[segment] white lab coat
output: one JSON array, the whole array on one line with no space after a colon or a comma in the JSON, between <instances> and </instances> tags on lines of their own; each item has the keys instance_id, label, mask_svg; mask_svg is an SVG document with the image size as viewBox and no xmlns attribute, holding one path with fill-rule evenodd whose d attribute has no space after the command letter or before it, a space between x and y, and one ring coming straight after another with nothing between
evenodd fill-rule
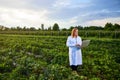
<instances>
[{"instance_id":1,"label":"white lab coat","mask_svg":"<svg viewBox=\"0 0 120 80\"><path fill-rule=\"evenodd\" d=\"M82 41L80 36L77 36L77 38L72 38L72 36L69 36L67 39L66 45L69 47L69 59L70 65L82 65L82 56L81 49L74 45L78 44L81 45L82 45Z\"/></svg>"}]
</instances>

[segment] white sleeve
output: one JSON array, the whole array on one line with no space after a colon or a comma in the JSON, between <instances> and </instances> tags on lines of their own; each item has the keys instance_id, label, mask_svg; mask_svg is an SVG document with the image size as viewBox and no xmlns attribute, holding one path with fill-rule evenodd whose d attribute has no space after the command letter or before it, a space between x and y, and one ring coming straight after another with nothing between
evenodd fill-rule
<instances>
[{"instance_id":1,"label":"white sleeve","mask_svg":"<svg viewBox=\"0 0 120 80\"><path fill-rule=\"evenodd\" d=\"M68 37L67 40L66 45L69 47L75 46L76 44L72 42L70 37Z\"/></svg>"},{"instance_id":2,"label":"white sleeve","mask_svg":"<svg viewBox=\"0 0 120 80\"><path fill-rule=\"evenodd\" d=\"M82 41L81 37L78 37L77 45L78 43L81 47L82 45Z\"/></svg>"}]
</instances>

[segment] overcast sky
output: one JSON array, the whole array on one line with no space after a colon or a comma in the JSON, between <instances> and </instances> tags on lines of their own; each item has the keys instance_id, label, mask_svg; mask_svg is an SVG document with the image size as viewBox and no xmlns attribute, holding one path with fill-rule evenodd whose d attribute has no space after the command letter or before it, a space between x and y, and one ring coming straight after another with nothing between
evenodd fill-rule
<instances>
[{"instance_id":1,"label":"overcast sky","mask_svg":"<svg viewBox=\"0 0 120 80\"><path fill-rule=\"evenodd\" d=\"M0 0L0 25L3 25L9 27L21 26L22 27L26 26L29 27L34 27L38 28L41 27L41 24L44 24L45 28L52 26L53 26L54 23L58 23L60 28L68 28L71 26L81 25L84 26L104 26L106 22L116 23L120 24L120 0Z\"/></svg>"}]
</instances>

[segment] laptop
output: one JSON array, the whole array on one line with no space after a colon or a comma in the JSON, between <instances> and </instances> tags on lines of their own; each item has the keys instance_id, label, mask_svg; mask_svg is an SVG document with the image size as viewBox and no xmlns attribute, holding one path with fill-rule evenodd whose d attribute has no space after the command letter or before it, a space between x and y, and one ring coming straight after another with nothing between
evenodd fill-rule
<instances>
[{"instance_id":1,"label":"laptop","mask_svg":"<svg viewBox=\"0 0 120 80\"><path fill-rule=\"evenodd\" d=\"M90 44L90 40L84 40L83 39L81 48L86 47Z\"/></svg>"}]
</instances>

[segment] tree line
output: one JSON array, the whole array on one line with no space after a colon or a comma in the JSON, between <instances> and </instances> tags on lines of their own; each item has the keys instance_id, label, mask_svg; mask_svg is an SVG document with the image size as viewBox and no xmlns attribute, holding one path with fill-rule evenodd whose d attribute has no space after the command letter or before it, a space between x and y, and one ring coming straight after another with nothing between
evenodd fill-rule
<instances>
[{"instance_id":1,"label":"tree line","mask_svg":"<svg viewBox=\"0 0 120 80\"><path fill-rule=\"evenodd\" d=\"M76 26L71 26L71 27L67 29L68 28L62 28L61 30L58 24L58 23L54 23L54 25L49 27L46 29L44 28L44 24L41 24L41 27L37 29L34 27L27 28L25 25L22 29L20 26L14 27L9 28L4 26L0 25L0 30L5 30L18 31L33 31L40 30L45 31L43 30L48 31L61 31L59 30L65 31L69 31L73 29L75 27L79 29L80 30L100 30L113 31L119 31L120 29L120 25L116 23L114 24L110 23L106 23L105 26L78 26L80 25Z\"/></svg>"}]
</instances>

